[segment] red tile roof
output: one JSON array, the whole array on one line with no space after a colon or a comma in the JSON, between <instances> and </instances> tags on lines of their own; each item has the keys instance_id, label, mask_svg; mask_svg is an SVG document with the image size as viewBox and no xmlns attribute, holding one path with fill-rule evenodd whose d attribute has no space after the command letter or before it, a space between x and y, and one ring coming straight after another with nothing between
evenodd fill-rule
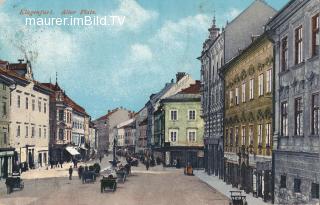
<instances>
[{"instance_id":1,"label":"red tile roof","mask_svg":"<svg viewBox=\"0 0 320 205\"><path fill-rule=\"evenodd\" d=\"M68 105L73 109L83 114L88 115L83 107L82 107L76 103L67 95L65 93L60 87L58 84L55 84L55 85L51 83L42 83L42 85L48 88L49 88L54 91L59 91L63 92L64 102ZM54 100L55 98L55 94L53 92L52 96Z\"/></svg>"},{"instance_id":2,"label":"red tile roof","mask_svg":"<svg viewBox=\"0 0 320 205\"><path fill-rule=\"evenodd\" d=\"M200 92L201 82L198 80L196 80L195 84L192 84L188 87L179 92L181 94L199 94Z\"/></svg>"}]
</instances>

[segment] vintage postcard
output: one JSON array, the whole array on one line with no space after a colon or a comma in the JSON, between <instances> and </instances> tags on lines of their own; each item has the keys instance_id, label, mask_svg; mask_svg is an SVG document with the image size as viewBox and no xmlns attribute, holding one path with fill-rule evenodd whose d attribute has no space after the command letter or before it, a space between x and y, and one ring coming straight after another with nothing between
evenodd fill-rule
<instances>
[{"instance_id":1,"label":"vintage postcard","mask_svg":"<svg viewBox=\"0 0 320 205\"><path fill-rule=\"evenodd\" d=\"M67 0L42 1L38 0L0 0L0 205L102 205L106 204L123 205L265 205L269 204L302 205L319 205L320 159L320 48L319 32L320 0Z\"/></svg>"}]
</instances>

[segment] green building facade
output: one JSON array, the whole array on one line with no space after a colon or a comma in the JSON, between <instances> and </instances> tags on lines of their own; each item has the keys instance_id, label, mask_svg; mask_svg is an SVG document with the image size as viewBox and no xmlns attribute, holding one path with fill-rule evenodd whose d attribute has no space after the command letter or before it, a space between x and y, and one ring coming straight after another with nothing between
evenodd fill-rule
<instances>
[{"instance_id":1,"label":"green building facade","mask_svg":"<svg viewBox=\"0 0 320 205\"><path fill-rule=\"evenodd\" d=\"M197 83L192 85L173 96L161 100L161 104L158 110L154 114L154 134L155 144L154 151L158 157L162 159L166 166L184 166L188 163L191 163L193 167L203 167L203 137L204 125L203 120L200 115L201 111L201 106L199 90L199 82L195 82Z\"/></svg>"}]
</instances>

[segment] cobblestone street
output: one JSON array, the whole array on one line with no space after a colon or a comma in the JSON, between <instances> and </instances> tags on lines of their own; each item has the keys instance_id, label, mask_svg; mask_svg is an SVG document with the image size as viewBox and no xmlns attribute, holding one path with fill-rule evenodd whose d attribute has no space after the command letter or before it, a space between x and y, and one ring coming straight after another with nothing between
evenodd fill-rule
<instances>
[{"instance_id":1,"label":"cobblestone street","mask_svg":"<svg viewBox=\"0 0 320 205\"><path fill-rule=\"evenodd\" d=\"M71 181L67 178L67 164L64 169L42 170L36 170L24 173L25 177L24 179L25 187L23 191L16 191L9 195L2 195L0 202L1 205L42 205L61 204L59 205L70 204L76 205L105 204L134 205L153 204L166 205L170 204L197 205L214 204L221 205L228 204L228 198L211 188L194 176L185 176L182 169L164 168L161 166L153 167L147 171L141 163L139 167L133 167L132 174L124 184L119 183L116 192L112 192L100 193L100 184L99 179L94 183L84 184L77 178L76 170L74 171L75 175ZM31 172L37 172L38 179L31 179ZM55 173L58 177L50 177L50 173ZM106 164L108 159L104 159L102 164ZM48 177L44 177L46 174Z\"/></svg>"}]
</instances>

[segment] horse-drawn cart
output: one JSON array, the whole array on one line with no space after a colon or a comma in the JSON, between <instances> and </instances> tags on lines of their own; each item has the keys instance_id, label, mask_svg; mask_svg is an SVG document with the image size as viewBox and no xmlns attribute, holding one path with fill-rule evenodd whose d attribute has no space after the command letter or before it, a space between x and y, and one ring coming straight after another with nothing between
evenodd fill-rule
<instances>
[{"instance_id":1,"label":"horse-drawn cart","mask_svg":"<svg viewBox=\"0 0 320 205\"><path fill-rule=\"evenodd\" d=\"M247 205L246 196L242 195L242 191L230 191L231 196L232 204L229 205Z\"/></svg>"},{"instance_id":2,"label":"horse-drawn cart","mask_svg":"<svg viewBox=\"0 0 320 205\"><path fill-rule=\"evenodd\" d=\"M15 189L22 190L24 187L24 183L22 179L19 177L17 176L7 177L5 184L6 182L7 190L7 194L10 194Z\"/></svg>"},{"instance_id":3,"label":"horse-drawn cart","mask_svg":"<svg viewBox=\"0 0 320 205\"><path fill-rule=\"evenodd\" d=\"M101 193L103 193L106 189L107 188L108 188L114 192L115 190L116 192L117 184L117 178L113 178L112 175L108 177L104 177L100 180L101 184Z\"/></svg>"},{"instance_id":4,"label":"horse-drawn cart","mask_svg":"<svg viewBox=\"0 0 320 205\"><path fill-rule=\"evenodd\" d=\"M82 181L83 185L85 183L94 183L94 182L96 179L96 173L93 171L85 171L82 175Z\"/></svg>"}]
</instances>

